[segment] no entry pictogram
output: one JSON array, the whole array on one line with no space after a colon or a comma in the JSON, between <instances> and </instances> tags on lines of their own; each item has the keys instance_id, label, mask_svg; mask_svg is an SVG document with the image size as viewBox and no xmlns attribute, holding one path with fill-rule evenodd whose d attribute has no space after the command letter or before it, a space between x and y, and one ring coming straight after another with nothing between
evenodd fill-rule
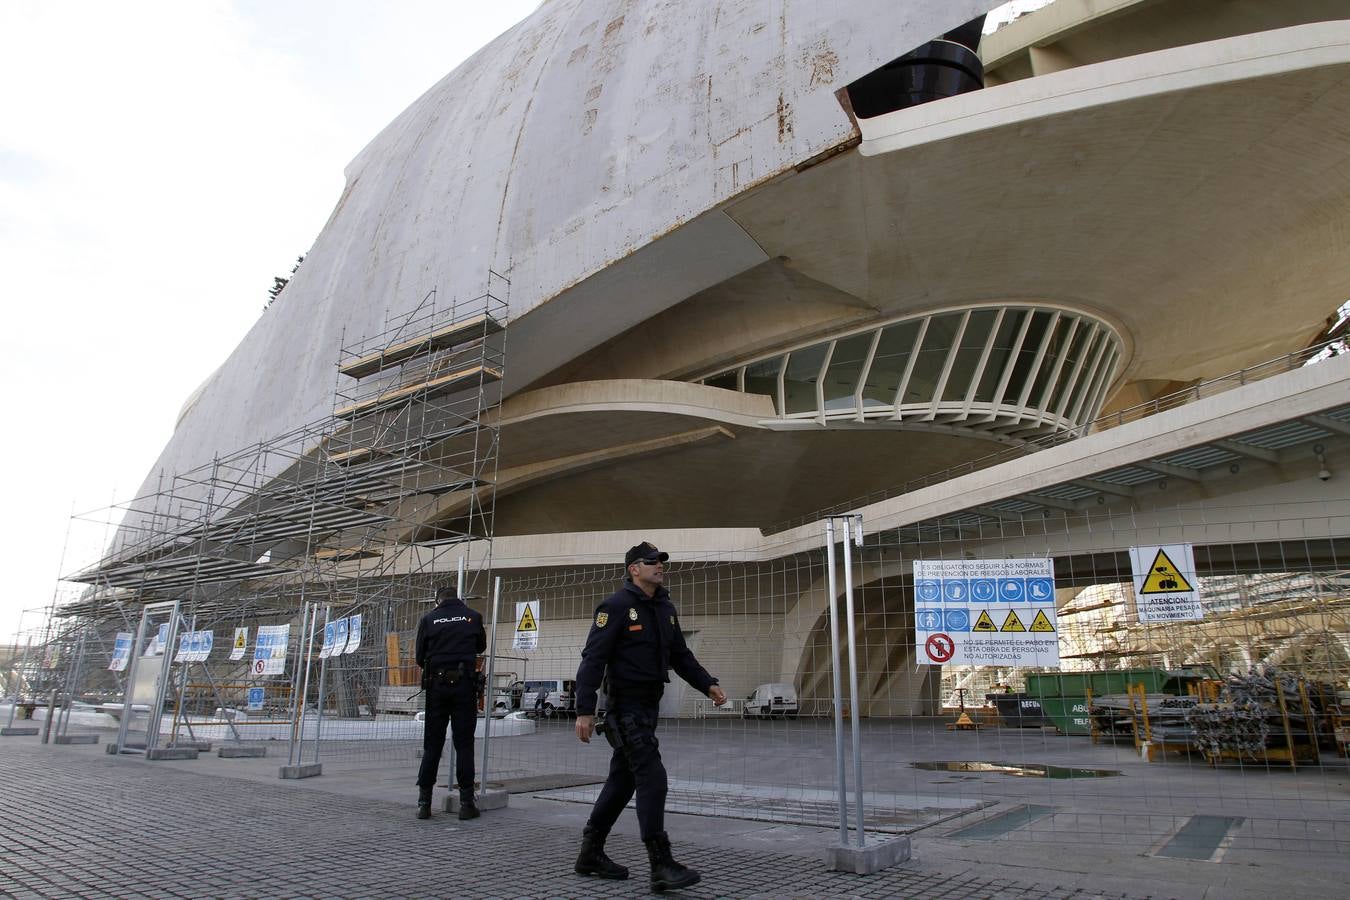
<instances>
[{"instance_id":1,"label":"no entry pictogram","mask_svg":"<svg viewBox=\"0 0 1350 900\"><path fill-rule=\"evenodd\" d=\"M937 663L941 663L951 659L955 651L955 644L953 639L945 633L937 633L929 636L925 643L925 650L930 659Z\"/></svg>"}]
</instances>

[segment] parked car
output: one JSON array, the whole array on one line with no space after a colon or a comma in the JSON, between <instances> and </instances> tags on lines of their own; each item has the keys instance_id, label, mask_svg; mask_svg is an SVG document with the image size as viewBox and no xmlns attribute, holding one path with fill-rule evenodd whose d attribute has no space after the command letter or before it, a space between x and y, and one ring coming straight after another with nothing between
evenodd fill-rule
<instances>
[{"instance_id":1,"label":"parked car","mask_svg":"<svg viewBox=\"0 0 1350 900\"><path fill-rule=\"evenodd\" d=\"M575 681L570 679L541 679L524 681L519 709L526 713L546 717L575 714Z\"/></svg>"},{"instance_id":2,"label":"parked car","mask_svg":"<svg viewBox=\"0 0 1350 900\"><path fill-rule=\"evenodd\" d=\"M745 701L742 714L744 718L796 717L799 709L798 698L794 685L787 683L767 683L759 685Z\"/></svg>"}]
</instances>

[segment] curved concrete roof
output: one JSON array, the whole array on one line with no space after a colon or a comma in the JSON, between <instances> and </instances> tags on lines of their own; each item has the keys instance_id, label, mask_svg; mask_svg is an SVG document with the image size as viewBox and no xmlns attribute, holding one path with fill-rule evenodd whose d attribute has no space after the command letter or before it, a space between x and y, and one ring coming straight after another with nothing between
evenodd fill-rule
<instances>
[{"instance_id":1,"label":"curved concrete roof","mask_svg":"<svg viewBox=\"0 0 1350 900\"><path fill-rule=\"evenodd\" d=\"M548 327L535 347L526 331L515 333L508 382L517 386L709 284L762 260L764 255L731 222L708 212L730 197L855 137L855 127L833 94L847 82L997 4L991 0L856 0L844 5L792 0L771 4L732 2L673 4L656 0L551 0L436 84L376 137L347 168L347 186L331 217L285 291L205 387L153 471L178 472L210 460L213 453L276 435L329 412L339 347L386 330L385 323L413 309L433 287L442 304L483 294L490 269L509 275L515 315L559 299L567 310L536 318L536 325L567 318L567 330ZM607 289L570 296L563 292L678 229L678 236L624 278L591 281ZM704 265L651 278L649 266L674 250L702 252Z\"/></svg>"}]
</instances>

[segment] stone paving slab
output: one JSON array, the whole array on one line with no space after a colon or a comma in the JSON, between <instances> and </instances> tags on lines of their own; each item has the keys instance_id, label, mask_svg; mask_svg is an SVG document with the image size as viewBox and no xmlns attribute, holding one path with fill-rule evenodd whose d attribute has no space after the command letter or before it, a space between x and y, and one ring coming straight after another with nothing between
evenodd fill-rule
<instances>
[{"instance_id":1,"label":"stone paving slab","mask_svg":"<svg viewBox=\"0 0 1350 900\"><path fill-rule=\"evenodd\" d=\"M608 849L639 876L624 882L607 882L571 874L580 822L565 828L546 816L533 819L529 810L504 810L467 823L440 814L425 822L414 819L411 804L301 788L290 782L254 782L181 767L148 763L136 757L96 755L78 747L55 747L22 738L0 746L0 893L17 898L101 897L619 897L647 895L644 848L629 832L615 832ZM722 843L687 827L673 836L676 856L703 873L703 883L676 895L686 897L1124 898L1141 895L1042 884L981 874L902 867L867 876L828 872L818 858Z\"/></svg>"}]
</instances>

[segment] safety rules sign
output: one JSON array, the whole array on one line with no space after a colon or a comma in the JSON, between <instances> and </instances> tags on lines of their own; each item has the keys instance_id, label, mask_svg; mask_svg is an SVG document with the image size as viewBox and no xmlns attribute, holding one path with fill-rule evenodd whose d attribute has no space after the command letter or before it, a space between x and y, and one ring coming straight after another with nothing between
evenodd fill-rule
<instances>
[{"instance_id":1,"label":"safety rules sign","mask_svg":"<svg viewBox=\"0 0 1350 900\"><path fill-rule=\"evenodd\" d=\"M533 650L537 648L539 631L539 600L516 603L516 624L513 648L519 650Z\"/></svg>"},{"instance_id":2,"label":"safety rules sign","mask_svg":"<svg viewBox=\"0 0 1350 900\"><path fill-rule=\"evenodd\" d=\"M930 664L1028 666L1055 668L1059 666L1058 632L1052 559L1025 559L930 561L913 562L917 661Z\"/></svg>"},{"instance_id":3,"label":"safety rules sign","mask_svg":"<svg viewBox=\"0 0 1350 900\"><path fill-rule=\"evenodd\" d=\"M1190 544L1131 547L1130 554L1138 618L1141 623L1198 620L1203 618L1192 548Z\"/></svg>"}]
</instances>

